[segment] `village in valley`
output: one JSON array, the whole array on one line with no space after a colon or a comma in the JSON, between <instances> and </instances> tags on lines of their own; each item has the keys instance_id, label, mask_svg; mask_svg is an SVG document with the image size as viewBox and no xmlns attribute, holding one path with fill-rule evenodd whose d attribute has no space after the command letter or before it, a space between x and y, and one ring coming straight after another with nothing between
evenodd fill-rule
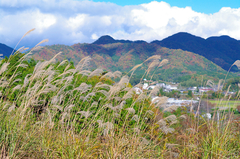
<instances>
[{"instance_id":1,"label":"village in valley","mask_svg":"<svg viewBox=\"0 0 240 159\"><path fill-rule=\"evenodd\" d=\"M159 89L159 93L154 95L151 95L151 98L152 102L157 102L156 99L160 96L167 96L168 98L164 106L167 107L173 106L177 106L179 107L184 106L188 107L194 105L198 105L199 101L204 95L207 96L212 93L215 93L220 91L222 95L228 94L226 95L234 95L237 93L235 92L230 92L222 91L223 86L214 85L213 87L197 87L197 86L185 88L180 85L179 83L169 82L158 82L150 80L144 79L144 81L142 85L138 85L134 87L136 94L140 94L145 91L150 91L154 89ZM172 96L168 96L169 92L170 94L171 92L175 92L172 94L177 94ZM163 94L160 93L162 92ZM208 115L209 117L209 112Z\"/></svg>"}]
</instances>

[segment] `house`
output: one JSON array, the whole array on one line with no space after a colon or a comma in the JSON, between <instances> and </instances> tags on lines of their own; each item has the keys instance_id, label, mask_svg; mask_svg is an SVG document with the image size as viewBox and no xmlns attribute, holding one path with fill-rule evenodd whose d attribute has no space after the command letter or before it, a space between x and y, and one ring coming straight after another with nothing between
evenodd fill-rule
<instances>
[{"instance_id":1,"label":"house","mask_svg":"<svg viewBox=\"0 0 240 159\"><path fill-rule=\"evenodd\" d=\"M214 89L209 87L199 87L199 92L201 93L210 91L214 91Z\"/></svg>"}]
</instances>

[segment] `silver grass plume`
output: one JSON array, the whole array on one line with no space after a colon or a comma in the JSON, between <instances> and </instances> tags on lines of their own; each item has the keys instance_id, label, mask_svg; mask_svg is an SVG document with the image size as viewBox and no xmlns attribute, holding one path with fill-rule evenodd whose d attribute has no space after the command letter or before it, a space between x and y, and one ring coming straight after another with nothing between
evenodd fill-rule
<instances>
[{"instance_id":1,"label":"silver grass plume","mask_svg":"<svg viewBox=\"0 0 240 159\"><path fill-rule=\"evenodd\" d=\"M176 130L174 128L170 128L165 126L166 127L162 127L159 129L161 129L163 133L168 134L168 133L172 133Z\"/></svg>"},{"instance_id":2,"label":"silver grass plume","mask_svg":"<svg viewBox=\"0 0 240 159\"><path fill-rule=\"evenodd\" d=\"M59 101L58 96L53 96L51 102L51 104L56 105L58 102Z\"/></svg>"},{"instance_id":3,"label":"silver grass plume","mask_svg":"<svg viewBox=\"0 0 240 159\"><path fill-rule=\"evenodd\" d=\"M185 119L186 120L187 119L186 115L182 115L177 118L181 119Z\"/></svg>"},{"instance_id":4,"label":"silver grass plume","mask_svg":"<svg viewBox=\"0 0 240 159\"><path fill-rule=\"evenodd\" d=\"M98 106L98 102L94 101L91 105L91 107L95 107Z\"/></svg>"},{"instance_id":5,"label":"silver grass plume","mask_svg":"<svg viewBox=\"0 0 240 159\"><path fill-rule=\"evenodd\" d=\"M207 85L211 87L212 88L214 88L214 82L213 81L209 79L206 84Z\"/></svg>"},{"instance_id":6,"label":"silver grass plume","mask_svg":"<svg viewBox=\"0 0 240 159\"><path fill-rule=\"evenodd\" d=\"M171 122L170 121L169 126L179 123L178 122L178 120L175 120Z\"/></svg>"},{"instance_id":7,"label":"silver grass plume","mask_svg":"<svg viewBox=\"0 0 240 159\"><path fill-rule=\"evenodd\" d=\"M159 55L154 55L148 58L148 59L144 61L144 63L148 61L153 59L154 60L160 60L161 58L161 56Z\"/></svg>"},{"instance_id":8,"label":"silver grass plume","mask_svg":"<svg viewBox=\"0 0 240 159\"><path fill-rule=\"evenodd\" d=\"M160 119L157 123L160 127L163 127L167 125L166 121L164 119Z\"/></svg>"},{"instance_id":9,"label":"silver grass plume","mask_svg":"<svg viewBox=\"0 0 240 159\"><path fill-rule=\"evenodd\" d=\"M229 92L231 85L229 85L224 97L225 98L226 98Z\"/></svg>"},{"instance_id":10,"label":"silver grass plume","mask_svg":"<svg viewBox=\"0 0 240 159\"><path fill-rule=\"evenodd\" d=\"M108 89L112 88L112 86L107 84L103 84L100 82L96 84L94 88L104 88Z\"/></svg>"},{"instance_id":11,"label":"silver grass plume","mask_svg":"<svg viewBox=\"0 0 240 159\"><path fill-rule=\"evenodd\" d=\"M17 67L27 68L29 66L26 64L22 64L24 63L17 65Z\"/></svg>"},{"instance_id":12,"label":"silver grass plume","mask_svg":"<svg viewBox=\"0 0 240 159\"><path fill-rule=\"evenodd\" d=\"M135 90L132 88L121 98L124 100L131 98L132 98L133 94L135 94Z\"/></svg>"},{"instance_id":13,"label":"silver grass plume","mask_svg":"<svg viewBox=\"0 0 240 159\"><path fill-rule=\"evenodd\" d=\"M232 64L238 67L239 70L240 68L240 60L237 60Z\"/></svg>"},{"instance_id":14,"label":"silver grass plume","mask_svg":"<svg viewBox=\"0 0 240 159\"><path fill-rule=\"evenodd\" d=\"M72 72L75 72L75 69L70 69L68 70L63 72L62 74L58 75L58 77L59 77L69 74L75 74Z\"/></svg>"},{"instance_id":15,"label":"silver grass plume","mask_svg":"<svg viewBox=\"0 0 240 159\"><path fill-rule=\"evenodd\" d=\"M16 79L10 84L12 85L17 82L22 81L21 79Z\"/></svg>"},{"instance_id":16,"label":"silver grass plume","mask_svg":"<svg viewBox=\"0 0 240 159\"><path fill-rule=\"evenodd\" d=\"M110 94L110 96L115 94L119 92L120 92L120 90L124 89L127 85L129 83L129 79L128 76L123 76L120 81L113 86L112 87L109 92Z\"/></svg>"},{"instance_id":17,"label":"silver grass plume","mask_svg":"<svg viewBox=\"0 0 240 159\"><path fill-rule=\"evenodd\" d=\"M115 77L113 73L112 72L108 72L102 76L101 77L100 79L107 78L105 77L114 78Z\"/></svg>"},{"instance_id":18,"label":"silver grass plume","mask_svg":"<svg viewBox=\"0 0 240 159\"><path fill-rule=\"evenodd\" d=\"M101 93L105 96L108 97L109 95L109 93L107 91L103 90L99 90L96 92Z\"/></svg>"},{"instance_id":19,"label":"silver grass plume","mask_svg":"<svg viewBox=\"0 0 240 159\"><path fill-rule=\"evenodd\" d=\"M217 91L222 90L223 86L223 82L224 82L221 78L218 83Z\"/></svg>"},{"instance_id":20,"label":"silver grass plume","mask_svg":"<svg viewBox=\"0 0 240 159\"><path fill-rule=\"evenodd\" d=\"M137 65L136 65L128 72L132 72L133 71L134 72L137 68L142 66L144 64L142 63Z\"/></svg>"},{"instance_id":21,"label":"silver grass plume","mask_svg":"<svg viewBox=\"0 0 240 159\"><path fill-rule=\"evenodd\" d=\"M28 76L32 75L31 74L27 74L24 79L24 82L22 88L26 87L28 84L29 83Z\"/></svg>"},{"instance_id":22,"label":"silver grass plume","mask_svg":"<svg viewBox=\"0 0 240 159\"><path fill-rule=\"evenodd\" d=\"M74 104L70 104L70 105L64 108L64 112L70 111L75 105Z\"/></svg>"},{"instance_id":23,"label":"silver grass plume","mask_svg":"<svg viewBox=\"0 0 240 159\"><path fill-rule=\"evenodd\" d=\"M148 75L150 71L154 68L159 65L160 61L159 60L155 60L153 61L152 61L148 67L147 71L147 75Z\"/></svg>"},{"instance_id":24,"label":"silver grass plume","mask_svg":"<svg viewBox=\"0 0 240 159\"><path fill-rule=\"evenodd\" d=\"M89 76L91 73L91 71L87 70L83 70L78 73L76 74L82 74L84 76Z\"/></svg>"},{"instance_id":25,"label":"silver grass plume","mask_svg":"<svg viewBox=\"0 0 240 159\"><path fill-rule=\"evenodd\" d=\"M131 120L133 120L137 122L139 121L139 119L138 115L134 115Z\"/></svg>"},{"instance_id":26,"label":"silver grass plume","mask_svg":"<svg viewBox=\"0 0 240 159\"><path fill-rule=\"evenodd\" d=\"M11 81L17 77L17 76L23 74L19 72L17 72L17 73L12 75L9 79L8 81Z\"/></svg>"},{"instance_id":27,"label":"silver grass plume","mask_svg":"<svg viewBox=\"0 0 240 159\"><path fill-rule=\"evenodd\" d=\"M89 76L90 77L96 76L100 76L104 71L101 69L98 68L96 69L92 72L91 73Z\"/></svg>"},{"instance_id":28,"label":"silver grass plume","mask_svg":"<svg viewBox=\"0 0 240 159\"><path fill-rule=\"evenodd\" d=\"M17 90L21 89L21 85L18 85L13 88L13 93L16 89Z\"/></svg>"},{"instance_id":29,"label":"silver grass plume","mask_svg":"<svg viewBox=\"0 0 240 159\"><path fill-rule=\"evenodd\" d=\"M76 71L80 71L84 70L85 67L89 65L91 58L90 56L87 56L83 58L76 66Z\"/></svg>"},{"instance_id":30,"label":"silver grass plume","mask_svg":"<svg viewBox=\"0 0 240 159\"><path fill-rule=\"evenodd\" d=\"M0 83L0 87L3 87L4 88L8 86L9 84L9 82L5 80L1 80Z\"/></svg>"},{"instance_id":31,"label":"silver grass plume","mask_svg":"<svg viewBox=\"0 0 240 159\"><path fill-rule=\"evenodd\" d=\"M0 70L0 75L2 75L2 73L6 71L8 66L10 63L9 62L5 62L5 64L4 62Z\"/></svg>"},{"instance_id":32,"label":"silver grass plume","mask_svg":"<svg viewBox=\"0 0 240 159\"><path fill-rule=\"evenodd\" d=\"M71 83L74 77L73 74L72 76L68 76L63 79L66 80L66 83Z\"/></svg>"},{"instance_id":33,"label":"silver grass plume","mask_svg":"<svg viewBox=\"0 0 240 159\"><path fill-rule=\"evenodd\" d=\"M16 107L17 106L13 103L8 109L8 113L9 112L13 111Z\"/></svg>"},{"instance_id":34,"label":"silver grass plume","mask_svg":"<svg viewBox=\"0 0 240 159\"><path fill-rule=\"evenodd\" d=\"M4 107L3 105L3 110L7 108L10 104L11 106L11 103L7 102L6 101Z\"/></svg>"},{"instance_id":35,"label":"silver grass plume","mask_svg":"<svg viewBox=\"0 0 240 159\"><path fill-rule=\"evenodd\" d=\"M128 108L125 110L128 110L128 113L131 114L135 114L135 109L133 108Z\"/></svg>"},{"instance_id":36,"label":"silver grass plume","mask_svg":"<svg viewBox=\"0 0 240 159\"><path fill-rule=\"evenodd\" d=\"M16 52L22 52L29 49L30 48L26 48L23 46L19 48Z\"/></svg>"},{"instance_id":37,"label":"silver grass plume","mask_svg":"<svg viewBox=\"0 0 240 159\"><path fill-rule=\"evenodd\" d=\"M85 83L81 83L80 86L75 88L74 90L81 91L79 92L84 93L88 91L89 91L92 86L92 85L89 84L89 85Z\"/></svg>"},{"instance_id":38,"label":"silver grass plume","mask_svg":"<svg viewBox=\"0 0 240 159\"><path fill-rule=\"evenodd\" d=\"M168 63L168 60L167 59L163 59L159 64L158 67L160 67Z\"/></svg>"},{"instance_id":39,"label":"silver grass plume","mask_svg":"<svg viewBox=\"0 0 240 159\"><path fill-rule=\"evenodd\" d=\"M63 73L65 73L68 69L69 67L70 69L71 64L68 64L65 68Z\"/></svg>"},{"instance_id":40,"label":"silver grass plume","mask_svg":"<svg viewBox=\"0 0 240 159\"><path fill-rule=\"evenodd\" d=\"M63 60L57 67L57 68L63 65L69 61L67 60Z\"/></svg>"},{"instance_id":41,"label":"silver grass plume","mask_svg":"<svg viewBox=\"0 0 240 159\"><path fill-rule=\"evenodd\" d=\"M95 96L95 92L90 92L92 93L89 93L85 96L83 101L84 101L88 100L91 96Z\"/></svg>"},{"instance_id":42,"label":"silver grass plume","mask_svg":"<svg viewBox=\"0 0 240 159\"><path fill-rule=\"evenodd\" d=\"M155 107L159 107L159 108L164 106L164 103L165 105L168 99L168 97L162 96L164 97L159 97L152 102L152 103L157 102L155 105Z\"/></svg>"},{"instance_id":43,"label":"silver grass plume","mask_svg":"<svg viewBox=\"0 0 240 159\"><path fill-rule=\"evenodd\" d=\"M146 96L145 93L141 93L137 98L135 102L141 102L148 98L147 94Z\"/></svg>"},{"instance_id":44,"label":"silver grass plume","mask_svg":"<svg viewBox=\"0 0 240 159\"><path fill-rule=\"evenodd\" d=\"M115 99L117 101L121 101L123 99L120 97L116 97L112 98Z\"/></svg>"},{"instance_id":45,"label":"silver grass plume","mask_svg":"<svg viewBox=\"0 0 240 159\"><path fill-rule=\"evenodd\" d=\"M140 144L143 145L149 145L151 143L145 138L141 137L140 140L141 141Z\"/></svg>"},{"instance_id":46,"label":"silver grass plume","mask_svg":"<svg viewBox=\"0 0 240 159\"><path fill-rule=\"evenodd\" d=\"M139 134L140 133L140 129L138 127L134 127L136 128L133 128L134 133Z\"/></svg>"},{"instance_id":47,"label":"silver grass plume","mask_svg":"<svg viewBox=\"0 0 240 159\"><path fill-rule=\"evenodd\" d=\"M132 88L129 87L127 87L122 90L123 91L128 91Z\"/></svg>"},{"instance_id":48,"label":"silver grass plume","mask_svg":"<svg viewBox=\"0 0 240 159\"><path fill-rule=\"evenodd\" d=\"M86 118L90 117L92 113L89 111L79 111L81 112L77 112L77 114L80 114Z\"/></svg>"},{"instance_id":49,"label":"silver grass plume","mask_svg":"<svg viewBox=\"0 0 240 159\"><path fill-rule=\"evenodd\" d=\"M166 143L166 148L168 149L172 149L174 147L179 146L179 144Z\"/></svg>"},{"instance_id":50,"label":"silver grass plume","mask_svg":"<svg viewBox=\"0 0 240 159\"><path fill-rule=\"evenodd\" d=\"M171 105L173 106L168 107L163 110L163 112L171 112L176 111L179 107L175 105Z\"/></svg>"},{"instance_id":51,"label":"silver grass plume","mask_svg":"<svg viewBox=\"0 0 240 159\"><path fill-rule=\"evenodd\" d=\"M63 111L63 108L61 106L57 105L52 105L53 108L55 108L60 111Z\"/></svg>"},{"instance_id":52,"label":"silver grass plume","mask_svg":"<svg viewBox=\"0 0 240 159\"><path fill-rule=\"evenodd\" d=\"M156 96L158 93L160 89L160 87L159 86L155 86L151 91L149 95L150 96Z\"/></svg>"},{"instance_id":53,"label":"silver grass plume","mask_svg":"<svg viewBox=\"0 0 240 159\"><path fill-rule=\"evenodd\" d=\"M120 71L116 71L112 74L116 77L120 77L119 78L123 75L122 74Z\"/></svg>"},{"instance_id":54,"label":"silver grass plume","mask_svg":"<svg viewBox=\"0 0 240 159\"><path fill-rule=\"evenodd\" d=\"M171 115L167 117L163 120L170 122L177 120L177 117L175 115Z\"/></svg>"},{"instance_id":55,"label":"silver grass plume","mask_svg":"<svg viewBox=\"0 0 240 159\"><path fill-rule=\"evenodd\" d=\"M145 114L153 115L155 113L151 110L149 110L145 112L147 113Z\"/></svg>"}]
</instances>

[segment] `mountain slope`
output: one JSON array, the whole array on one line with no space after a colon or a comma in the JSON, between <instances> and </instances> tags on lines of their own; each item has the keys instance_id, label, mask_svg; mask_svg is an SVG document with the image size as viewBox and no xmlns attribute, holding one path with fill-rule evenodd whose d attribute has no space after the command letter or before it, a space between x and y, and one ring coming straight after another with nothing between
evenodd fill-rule
<instances>
[{"instance_id":1,"label":"mountain slope","mask_svg":"<svg viewBox=\"0 0 240 159\"><path fill-rule=\"evenodd\" d=\"M169 80L173 80L183 76L196 75L194 74L210 76L216 78L224 78L226 72L221 68L212 62L201 56L191 52L185 51L178 49L169 49L153 43L119 43L102 44L76 44L71 46L59 45L55 45L43 47L40 51L33 52L33 57L38 60L49 59L53 57L57 53L61 51L63 53L56 59L61 60L68 59L73 61L76 65L84 56L90 56L92 60L90 67L90 69L101 68L108 71L114 71L118 70L123 72L127 72L136 65L142 63L149 57L153 55L161 55L162 59L168 59L170 63L160 68L154 68L156 69L149 74L155 73L154 78L156 79ZM149 63L146 63L143 67L138 69L135 73L136 78L143 75Z\"/></svg>"},{"instance_id":2,"label":"mountain slope","mask_svg":"<svg viewBox=\"0 0 240 159\"><path fill-rule=\"evenodd\" d=\"M13 51L14 50L10 47L4 44L0 43L0 54L4 54L3 55L4 58L5 56L9 57Z\"/></svg>"},{"instance_id":3,"label":"mountain slope","mask_svg":"<svg viewBox=\"0 0 240 159\"><path fill-rule=\"evenodd\" d=\"M158 45L172 49L181 49L185 51L189 51L203 56L212 61L221 67L226 70L228 70L233 63L237 60L240 59L240 42L234 39L227 36L213 37L211 37L207 39L206 40L200 37L195 36L188 33L180 32L162 40L163 41L159 41L157 40L150 43L158 44ZM237 71L236 66L233 70L233 71Z\"/></svg>"}]
</instances>

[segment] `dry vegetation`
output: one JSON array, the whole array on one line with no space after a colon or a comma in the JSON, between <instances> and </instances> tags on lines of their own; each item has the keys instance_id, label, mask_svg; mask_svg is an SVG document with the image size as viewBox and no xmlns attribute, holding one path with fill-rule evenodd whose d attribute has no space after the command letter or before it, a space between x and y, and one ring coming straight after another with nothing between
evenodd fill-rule
<instances>
[{"instance_id":1,"label":"dry vegetation","mask_svg":"<svg viewBox=\"0 0 240 159\"><path fill-rule=\"evenodd\" d=\"M2 60L0 72L1 77L0 82L1 97L0 102L0 117L1 121L0 128L0 152L1 158L239 158L240 152L240 122L222 114L219 121L213 120L209 121L201 116L196 116L185 107L164 109L164 103L167 97L159 97L155 104L151 103L151 95L157 92L154 88L151 92L145 92L139 95L135 94L133 88L129 83L130 78L126 75L122 76L120 71L105 73L100 68L90 72L87 68L90 58L86 57L79 62L75 67L67 61L63 61L60 63L54 63L55 55L51 60L39 62L31 69L30 63L25 60L26 56L30 55L31 53L24 55L17 53L9 58ZM144 62L150 62L146 73L151 76L157 66L161 67L167 60L161 61L159 56L152 56ZM138 68L134 67L129 74L129 76Z\"/></svg>"}]
</instances>

